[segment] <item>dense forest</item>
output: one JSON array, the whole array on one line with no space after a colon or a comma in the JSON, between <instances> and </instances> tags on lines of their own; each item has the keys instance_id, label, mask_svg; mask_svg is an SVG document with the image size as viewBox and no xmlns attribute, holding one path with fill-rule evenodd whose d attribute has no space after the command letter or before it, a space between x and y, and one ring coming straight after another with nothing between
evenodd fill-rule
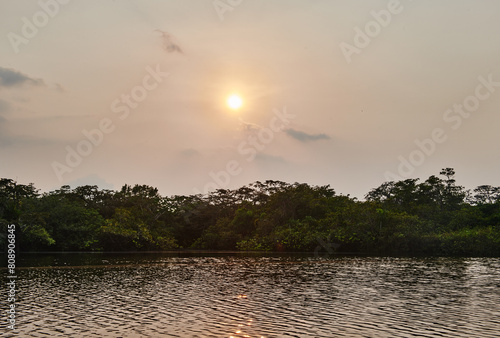
<instances>
[{"instance_id":1,"label":"dense forest","mask_svg":"<svg viewBox=\"0 0 500 338\"><path fill-rule=\"evenodd\" d=\"M298 183L290 184L279 181L256 182L235 190L219 189L207 195L162 197L156 188L147 185L123 186L120 191L101 190L96 186L62 187L58 190L40 194L33 184L23 185L11 179L0 179L0 225L2 232L7 233L7 224L16 224L18 251L120 251L198 249L205 250L234 250L354 252L375 254L500 256L500 188L484 184L469 192L455 183L453 168L446 168L422 182L412 179L384 183L367 194L364 201L337 193L328 186L314 186Z\"/></svg>"}]
</instances>

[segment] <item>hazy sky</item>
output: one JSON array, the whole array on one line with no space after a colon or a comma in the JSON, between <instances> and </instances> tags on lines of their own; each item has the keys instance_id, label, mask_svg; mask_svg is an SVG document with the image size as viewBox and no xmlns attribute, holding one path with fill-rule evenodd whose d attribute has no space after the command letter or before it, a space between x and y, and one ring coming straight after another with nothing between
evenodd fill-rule
<instances>
[{"instance_id":1,"label":"hazy sky","mask_svg":"<svg viewBox=\"0 0 500 338\"><path fill-rule=\"evenodd\" d=\"M338 192L362 198L369 190L390 179L426 178L449 166L457 169L457 182L471 189L482 184L500 185L500 0L453 0L445 1L225 0L134 1L130 0L1 1L0 5L0 175L25 184L32 182L46 192L64 185L98 184L100 188L118 189L124 184L146 184L158 187L163 195L190 194L221 188L233 188L268 179L324 185L329 184ZM226 105L227 96L237 93L244 102L236 111Z\"/></svg>"}]
</instances>

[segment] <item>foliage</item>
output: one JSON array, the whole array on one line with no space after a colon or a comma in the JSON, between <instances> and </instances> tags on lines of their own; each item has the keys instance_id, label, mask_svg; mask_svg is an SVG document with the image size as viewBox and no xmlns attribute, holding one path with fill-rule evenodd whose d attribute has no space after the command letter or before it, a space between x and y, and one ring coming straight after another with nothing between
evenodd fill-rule
<instances>
[{"instance_id":1,"label":"foliage","mask_svg":"<svg viewBox=\"0 0 500 338\"><path fill-rule=\"evenodd\" d=\"M68 186L41 195L32 184L22 185L10 179L0 179L0 228L3 232L10 223L18 224L18 244L26 251L119 250L175 250L183 248L213 250L302 251L313 252L330 244L338 252L352 252L382 254L432 255L500 255L500 188L482 184L471 192L456 184L453 168L444 168L437 177L433 175L424 181L413 179L384 183L367 193L364 201L338 194L328 186L312 186L301 183L291 184L279 181L256 182L235 190L219 189L207 195L162 197L156 188L145 185L124 185L119 191L101 190L96 186L82 186L72 189Z\"/></svg>"}]
</instances>

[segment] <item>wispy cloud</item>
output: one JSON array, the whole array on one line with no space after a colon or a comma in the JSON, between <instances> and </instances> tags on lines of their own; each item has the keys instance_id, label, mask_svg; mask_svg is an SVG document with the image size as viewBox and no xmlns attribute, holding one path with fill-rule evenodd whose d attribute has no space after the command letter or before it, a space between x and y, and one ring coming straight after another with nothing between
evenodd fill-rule
<instances>
[{"instance_id":1,"label":"wispy cloud","mask_svg":"<svg viewBox=\"0 0 500 338\"><path fill-rule=\"evenodd\" d=\"M271 163L277 163L286 164L287 162L283 157L279 156L271 155L263 153L259 153L256 155L256 159L261 161L265 161Z\"/></svg>"},{"instance_id":2,"label":"wispy cloud","mask_svg":"<svg viewBox=\"0 0 500 338\"><path fill-rule=\"evenodd\" d=\"M66 92L65 91L65 88L61 85L58 83L57 83L53 85L53 89L54 89L62 93Z\"/></svg>"},{"instance_id":3,"label":"wispy cloud","mask_svg":"<svg viewBox=\"0 0 500 338\"><path fill-rule=\"evenodd\" d=\"M0 87L9 87L20 86L28 84L28 85L41 86L45 86L44 80L30 77L18 71L13 69L0 67Z\"/></svg>"},{"instance_id":4,"label":"wispy cloud","mask_svg":"<svg viewBox=\"0 0 500 338\"><path fill-rule=\"evenodd\" d=\"M289 136L301 142L317 141L322 140L328 140L332 138L328 135L324 133L315 134L311 134L301 131L290 128L285 130L285 133Z\"/></svg>"},{"instance_id":5,"label":"wispy cloud","mask_svg":"<svg viewBox=\"0 0 500 338\"><path fill-rule=\"evenodd\" d=\"M160 33L163 44L163 48L169 53L172 53L177 52L183 54L183 51L178 43L174 37L169 33L165 31L159 30L155 30Z\"/></svg>"},{"instance_id":6,"label":"wispy cloud","mask_svg":"<svg viewBox=\"0 0 500 338\"><path fill-rule=\"evenodd\" d=\"M241 118L239 118L240 124L240 125L239 129L245 132L247 132L252 133L261 129L263 128L257 124L245 121Z\"/></svg>"}]
</instances>

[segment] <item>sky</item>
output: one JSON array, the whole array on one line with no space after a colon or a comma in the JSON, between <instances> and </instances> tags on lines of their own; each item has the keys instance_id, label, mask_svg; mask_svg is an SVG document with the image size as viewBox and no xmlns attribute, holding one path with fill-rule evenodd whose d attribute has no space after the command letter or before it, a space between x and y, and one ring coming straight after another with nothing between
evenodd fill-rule
<instances>
[{"instance_id":1,"label":"sky","mask_svg":"<svg viewBox=\"0 0 500 338\"><path fill-rule=\"evenodd\" d=\"M256 181L275 180L330 186L339 193L363 199L364 195L384 182L412 178L425 179L447 167L455 168L457 183L471 189L483 184L500 185L500 2L495 0L391 1L309 0L114 0L66 0L14 1L0 2L0 177L10 178L24 184L32 183L43 192L66 186L97 185L102 189L120 189L123 184L144 184L154 186L165 196L205 193L222 188L235 189ZM229 95L238 95L243 103L236 110L225 103Z\"/></svg>"}]
</instances>

